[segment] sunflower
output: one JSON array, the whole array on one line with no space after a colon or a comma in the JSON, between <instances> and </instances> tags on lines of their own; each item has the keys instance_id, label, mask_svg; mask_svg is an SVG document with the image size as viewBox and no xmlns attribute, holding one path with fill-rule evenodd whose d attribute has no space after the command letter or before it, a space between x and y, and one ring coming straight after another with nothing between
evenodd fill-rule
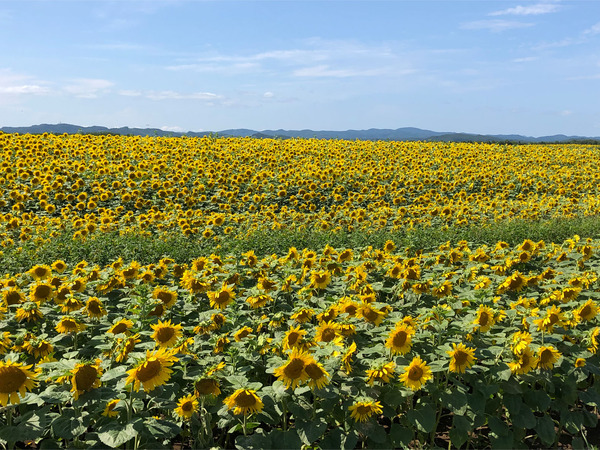
<instances>
[{"instance_id":1,"label":"sunflower","mask_svg":"<svg viewBox=\"0 0 600 450\"><path fill-rule=\"evenodd\" d=\"M517 359L512 362L507 363L513 374L525 374L534 368L537 364L537 360L533 353L531 349L527 345L520 353L516 355Z\"/></svg>"},{"instance_id":2,"label":"sunflower","mask_svg":"<svg viewBox=\"0 0 600 450\"><path fill-rule=\"evenodd\" d=\"M32 355L36 358L42 358L50 354L54 351L54 347L50 342L45 339L41 338L35 338L28 340L24 343L23 347L28 353Z\"/></svg>"},{"instance_id":3,"label":"sunflower","mask_svg":"<svg viewBox=\"0 0 600 450\"><path fill-rule=\"evenodd\" d=\"M574 312L575 317L578 322L586 321L590 320L596 316L598 312L598 308L595 302L590 299L588 299L583 305Z\"/></svg>"},{"instance_id":4,"label":"sunflower","mask_svg":"<svg viewBox=\"0 0 600 450\"><path fill-rule=\"evenodd\" d=\"M38 281L46 279L52 277L52 270L50 266L46 265L36 265L27 272L34 280Z\"/></svg>"},{"instance_id":5,"label":"sunflower","mask_svg":"<svg viewBox=\"0 0 600 450\"><path fill-rule=\"evenodd\" d=\"M154 324L150 325L154 332L151 336L155 341L158 346L167 348L172 347L176 344L177 340L182 336L182 326L179 324L173 324L170 320L166 321L160 321L159 319L158 324Z\"/></svg>"},{"instance_id":6,"label":"sunflower","mask_svg":"<svg viewBox=\"0 0 600 450\"><path fill-rule=\"evenodd\" d=\"M288 331L285 333L282 344L283 351L289 350L295 348L300 348L302 343L303 339L307 332L300 329L300 324L296 327L290 327Z\"/></svg>"},{"instance_id":7,"label":"sunflower","mask_svg":"<svg viewBox=\"0 0 600 450\"><path fill-rule=\"evenodd\" d=\"M53 298L54 294L55 294L53 285L47 282L37 281L30 289L30 293L29 297L31 301L35 302L40 303L47 301Z\"/></svg>"},{"instance_id":8,"label":"sunflower","mask_svg":"<svg viewBox=\"0 0 600 450\"><path fill-rule=\"evenodd\" d=\"M79 322L74 318L70 316L63 316L55 328L58 332L62 334L71 333L75 333L83 331L86 327L86 325Z\"/></svg>"},{"instance_id":9,"label":"sunflower","mask_svg":"<svg viewBox=\"0 0 600 450\"><path fill-rule=\"evenodd\" d=\"M388 253L392 252L395 250L396 246L394 242L390 240L388 240L384 243L383 248L383 250Z\"/></svg>"},{"instance_id":10,"label":"sunflower","mask_svg":"<svg viewBox=\"0 0 600 450\"><path fill-rule=\"evenodd\" d=\"M68 297L62 302L61 307L61 312L66 314L80 310L83 306L82 302L75 298L71 296L69 297Z\"/></svg>"},{"instance_id":11,"label":"sunflower","mask_svg":"<svg viewBox=\"0 0 600 450\"><path fill-rule=\"evenodd\" d=\"M16 287L10 287L10 288L2 290L2 296L5 306L18 305L16 304L25 303L26 299L25 295Z\"/></svg>"},{"instance_id":12,"label":"sunflower","mask_svg":"<svg viewBox=\"0 0 600 450\"><path fill-rule=\"evenodd\" d=\"M138 392L141 384L146 392L151 391L157 387L166 383L170 378L172 371L169 367L175 363L177 359L171 352L164 348L160 348L154 351L147 350L145 359L139 362L137 366L127 372L129 375L126 381L126 385L133 383L133 389Z\"/></svg>"},{"instance_id":13,"label":"sunflower","mask_svg":"<svg viewBox=\"0 0 600 450\"><path fill-rule=\"evenodd\" d=\"M590 339L590 346L588 349L590 352L596 354L598 349L600 345L600 327L596 327L591 331L589 341Z\"/></svg>"},{"instance_id":14,"label":"sunflower","mask_svg":"<svg viewBox=\"0 0 600 450\"><path fill-rule=\"evenodd\" d=\"M476 359L474 356L475 348L467 347L463 343L458 344L452 343L453 349L446 354L450 355L449 371L459 373L464 373L466 369L472 367Z\"/></svg>"},{"instance_id":15,"label":"sunflower","mask_svg":"<svg viewBox=\"0 0 600 450\"><path fill-rule=\"evenodd\" d=\"M356 301L352 301L350 297L343 297L338 303L337 310L339 314L346 314L350 317L355 317L357 313L360 306Z\"/></svg>"},{"instance_id":16,"label":"sunflower","mask_svg":"<svg viewBox=\"0 0 600 450\"><path fill-rule=\"evenodd\" d=\"M74 399L77 400L80 395L92 389L100 386L100 377L102 372L99 366L101 360L97 360L96 364L84 363L78 363L72 371L71 369L71 383L72 385L71 392L73 392Z\"/></svg>"},{"instance_id":17,"label":"sunflower","mask_svg":"<svg viewBox=\"0 0 600 450\"><path fill-rule=\"evenodd\" d=\"M119 338L117 341L117 346L118 352L115 358L116 362L122 362L127 360L129 353L134 350L136 344L142 342L139 338L139 334L135 334L135 335L124 338Z\"/></svg>"},{"instance_id":18,"label":"sunflower","mask_svg":"<svg viewBox=\"0 0 600 450\"><path fill-rule=\"evenodd\" d=\"M234 293L232 288L225 284L222 284L221 290L208 292L207 295L210 301L210 307L217 309L225 309L226 306L232 302L235 297L235 293Z\"/></svg>"},{"instance_id":19,"label":"sunflower","mask_svg":"<svg viewBox=\"0 0 600 450\"><path fill-rule=\"evenodd\" d=\"M133 327L133 323L131 320L127 319L120 319L120 320L113 324L113 325L107 332L115 335L120 334L129 334L129 330Z\"/></svg>"},{"instance_id":20,"label":"sunflower","mask_svg":"<svg viewBox=\"0 0 600 450\"><path fill-rule=\"evenodd\" d=\"M174 411L177 415L185 420L188 420L192 417L194 413L198 411L199 405L198 401L194 395L189 395L182 397L178 400L177 407Z\"/></svg>"},{"instance_id":21,"label":"sunflower","mask_svg":"<svg viewBox=\"0 0 600 450\"><path fill-rule=\"evenodd\" d=\"M273 281L265 277L260 277L257 284L257 288L264 291L268 293L276 288L276 282Z\"/></svg>"},{"instance_id":22,"label":"sunflower","mask_svg":"<svg viewBox=\"0 0 600 450\"><path fill-rule=\"evenodd\" d=\"M533 322L537 327L539 331L543 331L548 333L552 333L555 326L559 326L564 327L566 322L564 314L561 310L561 308L553 305L547 310L543 318L533 320Z\"/></svg>"},{"instance_id":23,"label":"sunflower","mask_svg":"<svg viewBox=\"0 0 600 450\"><path fill-rule=\"evenodd\" d=\"M0 354L4 354L5 353L11 348L12 344L10 337L11 337L11 333L7 331L4 331L0 336Z\"/></svg>"},{"instance_id":24,"label":"sunflower","mask_svg":"<svg viewBox=\"0 0 600 450\"><path fill-rule=\"evenodd\" d=\"M213 378L207 376L199 379L195 382L194 386L195 396L204 396L211 395L215 396L221 393L219 384L217 380Z\"/></svg>"},{"instance_id":25,"label":"sunflower","mask_svg":"<svg viewBox=\"0 0 600 450\"><path fill-rule=\"evenodd\" d=\"M498 293L503 293L507 291L513 291L517 292L523 289L527 284L527 278L518 271L516 271L508 277L499 285L498 289Z\"/></svg>"},{"instance_id":26,"label":"sunflower","mask_svg":"<svg viewBox=\"0 0 600 450\"><path fill-rule=\"evenodd\" d=\"M331 273L325 269L320 271L313 271L310 276L310 282L311 280L310 286L314 288L321 289L325 289L331 282Z\"/></svg>"},{"instance_id":27,"label":"sunflower","mask_svg":"<svg viewBox=\"0 0 600 450\"><path fill-rule=\"evenodd\" d=\"M370 303L362 302L357 312L357 316L364 318L364 320L377 326L381 323L383 319L387 314L385 311L379 310L372 306Z\"/></svg>"},{"instance_id":28,"label":"sunflower","mask_svg":"<svg viewBox=\"0 0 600 450\"><path fill-rule=\"evenodd\" d=\"M476 326L476 328L481 332L486 332L493 326L495 321L494 318L494 311L489 307L481 304L477 311L477 317L473 322Z\"/></svg>"},{"instance_id":29,"label":"sunflower","mask_svg":"<svg viewBox=\"0 0 600 450\"><path fill-rule=\"evenodd\" d=\"M287 362L273 371L274 375L285 384L286 388L290 387L294 389L301 383L307 380L309 377L304 368L310 363L314 361L312 357L308 353L294 349L290 355Z\"/></svg>"},{"instance_id":30,"label":"sunflower","mask_svg":"<svg viewBox=\"0 0 600 450\"><path fill-rule=\"evenodd\" d=\"M561 356L561 353L552 346L543 346L538 349L537 356L537 367L544 369L551 369Z\"/></svg>"},{"instance_id":31,"label":"sunflower","mask_svg":"<svg viewBox=\"0 0 600 450\"><path fill-rule=\"evenodd\" d=\"M35 387L37 383L35 379L37 375L33 372L29 370L33 365L24 366L20 363L16 363L8 360L6 361L0 361L0 405L4 407L9 403L16 404L20 403L19 396L23 397L28 389L30 391Z\"/></svg>"},{"instance_id":32,"label":"sunflower","mask_svg":"<svg viewBox=\"0 0 600 450\"><path fill-rule=\"evenodd\" d=\"M118 416L119 412L114 410L121 400L119 399L114 399L107 402L107 403L103 412L102 415L108 417L114 417Z\"/></svg>"},{"instance_id":33,"label":"sunflower","mask_svg":"<svg viewBox=\"0 0 600 450\"><path fill-rule=\"evenodd\" d=\"M356 421L364 422L368 420L372 416L375 414L382 414L382 406L379 401L368 400L366 401L358 401L348 408L351 413L351 417Z\"/></svg>"},{"instance_id":34,"label":"sunflower","mask_svg":"<svg viewBox=\"0 0 600 450\"><path fill-rule=\"evenodd\" d=\"M352 365L351 367L352 359L352 355L357 351L357 347L355 342L352 342L350 346L348 346L348 347L342 356L342 357L341 361L345 371L349 375L352 370Z\"/></svg>"},{"instance_id":35,"label":"sunflower","mask_svg":"<svg viewBox=\"0 0 600 450\"><path fill-rule=\"evenodd\" d=\"M213 353L217 354L223 352L226 345L230 343L230 341L227 335L223 335L219 337L218 337L213 350Z\"/></svg>"},{"instance_id":36,"label":"sunflower","mask_svg":"<svg viewBox=\"0 0 600 450\"><path fill-rule=\"evenodd\" d=\"M274 301L272 297L266 294L258 294L260 295L253 296L249 296L246 300L247 303L254 309L260 308L261 307L267 304L267 302L272 301Z\"/></svg>"},{"instance_id":37,"label":"sunflower","mask_svg":"<svg viewBox=\"0 0 600 450\"><path fill-rule=\"evenodd\" d=\"M353 253L351 249L346 249L340 253L338 257L338 261L341 262L346 262L351 261L353 257Z\"/></svg>"},{"instance_id":38,"label":"sunflower","mask_svg":"<svg viewBox=\"0 0 600 450\"><path fill-rule=\"evenodd\" d=\"M235 332L233 336L236 342L238 342L245 338L253 332L253 329L247 326L242 327L242 328Z\"/></svg>"},{"instance_id":39,"label":"sunflower","mask_svg":"<svg viewBox=\"0 0 600 450\"><path fill-rule=\"evenodd\" d=\"M392 361L384 364L380 364L371 369L366 371L367 379L367 384L372 386L376 380L383 383L387 383L390 381L390 377L394 376L396 364Z\"/></svg>"},{"instance_id":40,"label":"sunflower","mask_svg":"<svg viewBox=\"0 0 600 450\"><path fill-rule=\"evenodd\" d=\"M320 389L329 383L329 374L319 362L313 360L305 366L304 370L308 376L308 385L313 389Z\"/></svg>"},{"instance_id":41,"label":"sunflower","mask_svg":"<svg viewBox=\"0 0 600 450\"><path fill-rule=\"evenodd\" d=\"M424 385L426 381L433 378L431 370L427 364L417 355L406 368L403 374L402 373L398 379L413 390L419 390Z\"/></svg>"},{"instance_id":42,"label":"sunflower","mask_svg":"<svg viewBox=\"0 0 600 450\"><path fill-rule=\"evenodd\" d=\"M392 355L398 354L403 355L410 351L412 344L412 336L415 332L414 328L403 323L398 323L395 329L391 331L388 338L385 343L385 346L390 349Z\"/></svg>"},{"instance_id":43,"label":"sunflower","mask_svg":"<svg viewBox=\"0 0 600 450\"><path fill-rule=\"evenodd\" d=\"M577 368L581 368L585 366L586 364L586 360L583 358L577 358L574 364L575 367Z\"/></svg>"},{"instance_id":44,"label":"sunflower","mask_svg":"<svg viewBox=\"0 0 600 450\"><path fill-rule=\"evenodd\" d=\"M245 415L250 413L259 412L263 409L263 403L260 397L257 395L255 390L247 389L238 389L231 395L224 400L224 404L231 410L233 409L234 414L243 414Z\"/></svg>"},{"instance_id":45,"label":"sunflower","mask_svg":"<svg viewBox=\"0 0 600 450\"><path fill-rule=\"evenodd\" d=\"M34 302L25 302L23 306L17 309L15 313L15 318L20 322L24 320L28 322L32 321L36 321L44 317L39 308L38 304Z\"/></svg>"},{"instance_id":46,"label":"sunflower","mask_svg":"<svg viewBox=\"0 0 600 450\"><path fill-rule=\"evenodd\" d=\"M527 348L532 341L532 337L530 333L526 331L521 332L515 332L512 337L512 350L514 354L519 354L523 349Z\"/></svg>"},{"instance_id":47,"label":"sunflower","mask_svg":"<svg viewBox=\"0 0 600 450\"><path fill-rule=\"evenodd\" d=\"M164 307L169 308L175 303L177 299L177 295L178 295L176 291L166 289L158 285L154 290L152 294L153 298L160 300L164 305Z\"/></svg>"},{"instance_id":48,"label":"sunflower","mask_svg":"<svg viewBox=\"0 0 600 450\"><path fill-rule=\"evenodd\" d=\"M338 324L334 322L331 321L327 322L322 322L317 326L314 340L317 342L321 342L326 343L333 342L337 344L341 343L342 339L341 333Z\"/></svg>"},{"instance_id":49,"label":"sunflower","mask_svg":"<svg viewBox=\"0 0 600 450\"><path fill-rule=\"evenodd\" d=\"M311 319L314 314L314 310L307 308L303 308L289 317L299 323L303 323L307 322Z\"/></svg>"},{"instance_id":50,"label":"sunflower","mask_svg":"<svg viewBox=\"0 0 600 450\"><path fill-rule=\"evenodd\" d=\"M107 314L107 313L100 299L96 297L91 297L87 300L85 308L85 312L89 317L98 319L102 317Z\"/></svg>"},{"instance_id":51,"label":"sunflower","mask_svg":"<svg viewBox=\"0 0 600 450\"><path fill-rule=\"evenodd\" d=\"M62 260L55 260L51 265L52 270L56 271L58 273L62 273L66 270L67 266L67 264Z\"/></svg>"}]
</instances>

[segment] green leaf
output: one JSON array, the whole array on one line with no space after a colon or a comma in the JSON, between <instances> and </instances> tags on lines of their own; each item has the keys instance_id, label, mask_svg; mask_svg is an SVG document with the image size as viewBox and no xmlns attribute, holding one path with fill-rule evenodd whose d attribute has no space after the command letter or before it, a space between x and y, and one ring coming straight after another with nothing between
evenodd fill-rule
<instances>
[{"instance_id":1,"label":"green leaf","mask_svg":"<svg viewBox=\"0 0 600 450\"><path fill-rule=\"evenodd\" d=\"M523 398L526 404L535 410L540 411L545 411L549 408L551 403L551 399L545 391L541 390L528 390L523 394Z\"/></svg>"},{"instance_id":2,"label":"green leaf","mask_svg":"<svg viewBox=\"0 0 600 450\"><path fill-rule=\"evenodd\" d=\"M55 438L72 439L80 435L86 431L87 427L84 423L83 417L74 410L65 408L60 416L53 420L51 424L51 429L52 433Z\"/></svg>"},{"instance_id":3,"label":"green leaf","mask_svg":"<svg viewBox=\"0 0 600 450\"><path fill-rule=\"evenodd\" d=\"M327 428L327 423L322 417L320 420L310 421L298 421L296 424L296 428L298 435L304 444L309 445L313 444L317 440L322 437Z\"/></svg>"},{"instance_id":4,"label":"green leaf","mask_svg":"<svg viewBox=\"0 0 600 450\"><path fill-rule=\"evenodd\" d=\"M101 442L111 448L116 448L124 444L137 436L142 426L142 418L137 418L131 423L129 423L124 426L116 422L111 422L98 431L98 436Z\"/></svg>"},{"instance_id":5,"label":"green leaf","mask_svg":"<svg viewBox=\"0 0 600 450\"><path fill-rule=\"evenodd\" d=\"M319 446L324 449L338 449L342 450L349 449L354 449L358 441L358 434L354 431L349 432L351 433L345 434L340 428L336 428L326 434Z\"/></svg>"},{"instance_id":6,"label":"green leaf","mask_svg":"<svg viewBox=\"0 0 600 450\"><path fill-rule=\"evenodd\" d=\"M544 444L549 445L553 444L555 439L556 435L554 427L554 421L546 414L537 418L537 424L535 430L541 440Z\"/></svg>"},{"instance_id":7,"label":"green leaf","mask_svg":"<svg viewBox=\"0 0 600 450\"><path fill-rule=\"evenodd\" d=\"M145 423L144 431L146 431L151 435L156 438L170 438L175 436L181 432L181 428L171 421L148 418Z\"/></svg>"},{"instance_id":8,"label":"green leaf","mask_svg":"<svg viewBox=\"0 0 600 450\"><path fill-rule=\"evenodd\" d=\"M511 430L507 434L500 436L491 436L490 441L492 449L502 449L502 450L506 449L515 448L514 441L514 434Z\"/></svg>"},{"instance_id":9,"label":"green leaf","mask_svg":"<svg viewBox=\"0 0 600 450\"><path fill-rule=\"evenodd\" d=\"M4 427L0 427L0 439L12 442L34 440L40 438L43 434L46 423L45 416L50 407L46 407L39 411L32 411L25 414L18 419L16 426Z\"/></svg>"},{"instance_id":10,"label":"green leaf","mask_svg":"<svg viewBox=\"0 0 600 450\"><path fill-rule=\"evenodd\" d=\"M436 412L434 408L430 405L426 405L417 409L409 410L406 414L406 416L410 422L414 425L421 431L428 433L432 431L435 426L436 418Z\"/></svg>"},{"instance_id":11,"label":"green leaf","mask_svg":"<svg viewBox=\"0 0 600 450\"><path fill-rule=\"evenodd\" d=\"M271 437L265 435L261 428L254 433L249 436L245 436L241 435L236 438L235 445L237 449L244 450L263 449L267 450L272 448ZM278 445L276 448L280 448Z\"/></svg>"},{"instance_id":12,"label":"green leaf","mask_svg":"<svg viewBox=\"0 0 600 450\"><path fill-rule=\"evenodd\" d=\"M456 448L460 448L468 439L469 433L472 429L472 425L471 421L467 418L461 415L453 415L453 424L451 429L449 433L451 442Z\"/></svg>"},{"instance_id":13,"label":"green leaf","mask_svg":"<svg viewBox=\"0 0 600 450\"><path fill-rule=\"evenodd\" d=\"M488 417L488 422L490 430L498 437L507 435L509 432L509 428L507 424L503 421L497 417Z\"/></svg>"},{"instance_id":14,"label":"green leaf","mask_svg":"<svg viewBox=\"0 0 600 450\"><path fill-rule=\"evenodd\" d=\"M598 407L600 406L600 393L593 389L589 389L585 391L579 391L578 394L581 401L587 405Z\"/></svg>"},{"instance_id":15,"label":"green leaf","mask_svg":"<svg viewBox=\"0 0 600 450\"><path fill-rule=\"evenodd\" d=\"M409 443L413 440L413 430L405 427L397 423L393 423L391 427L389 435L392 443L395 448L400 447L408 447Z\"/></svg>"},{"instance_id":16,"label":"green leaf","mask_svg":"<svg viewBox=\"0 0 600 450\"><path fill-rule=\"evenodd\" d=\"M462 415L466 412L468 405L467 395L463 392L455 390L449 392L447 391L441 394L442 404L456 414Z\"/></svg>"},{"instance_id":17,"label":"green leaf","mask_svg":"<svg viewBox=\"0 0 600 450\"><path fill-rule=\"evenodd\" d=\"M275 447L278 448L289 449L300 448L302 447L302 443L298 435L295 430L289 430L285 431L276 429L267 434L270 438L272 443L276 443Z\"/></svg>"},{"instance_id":18,"label":"green leaf","mask_svg":"<svg viewBox=\"0 0 600 450\"><path fill-rule=\"evenodd\" d=\"M519 412L515 415L511 415L511 419L515 427L529 429L533 429L537 424L536 418L531 409L528 405L522 403Z\"/></svg>"},{"instance_id":19,"label":"green leaf","mask_svg":"<svg viewBox=\"0 0 600 450\"><path fill-rule=\"evenodd\" d=\"M126 374L126 366L122 365L121 365L107 371L103 373L103 374L100 380L104 382L112 380L116 378L120 378Z\"/></svg>"},{"instance_id":20,"label":"green leaf","mask_svg":"<svg viewBox=\"0 0 600 450\"><path fill-rule=\"evenodd\" d=\"M523 403L520 396L511 394L505 394L503 397L503 401L504 405L507 409L511 416L514 416L518 414L520 410Z\"/></svg>"}]
</instances>

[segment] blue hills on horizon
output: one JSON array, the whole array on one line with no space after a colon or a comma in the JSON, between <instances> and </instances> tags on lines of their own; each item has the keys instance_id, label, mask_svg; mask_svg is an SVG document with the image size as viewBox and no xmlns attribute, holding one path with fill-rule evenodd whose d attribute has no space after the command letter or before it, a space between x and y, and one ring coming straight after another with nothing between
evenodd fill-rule
<instances>
[{"instance_id":1,"label":"blue hills on horizon","mask_svg":"<svg viewBox=\"0 0 600 450\"><path fill-rule=\"evenodd\" d=\"M43 124L21 127L1 127L0 131L5 133L38 134L46 133L57 134L106 134L152 136L184 136L198 137L205 136L275 138L287 139L294 138L338 139L349 140L428 141L457 142L510 142L529 143L552 142L600 141L600 137L570 136L559 134L548 136L534 137L515 134L479 134L456 132L440 132L412 127L405 127L394 129L383 129L373 128L362 130L331 131L325 130L264 130L260 131L248 129L228 129L219 131L187 132L177 132L167 131L156 128L132 128L128 127L110 128L102 126L82 126L62 123L58 124Z\"/></svg>"}]
</instances>

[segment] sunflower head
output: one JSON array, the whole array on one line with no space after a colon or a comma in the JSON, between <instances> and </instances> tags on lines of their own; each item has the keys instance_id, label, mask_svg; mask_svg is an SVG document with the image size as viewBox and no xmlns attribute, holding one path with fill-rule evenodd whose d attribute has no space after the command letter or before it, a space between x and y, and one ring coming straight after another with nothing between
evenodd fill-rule
<instances>
[{"instance_id":1,"label":"sunflower head","mask_svg":"<svg viewBox=\"0 0 600 450\"><path fill-rule=\"evenodd\" d=\"M382 414L382 406L379 401L375 401L371 399L367 399L369 400L358 401L348 408L351 413L351 417L356 421L365 422L370 419L373 415L378 414Z\"/></svg>"},{"instance_id":2,"label":"sunflower head","mask_svg":"<svg viewBox=\"0 0 600 450\"><path fill-rule=\"evenodd\" d=\"M161 347L160 349L152 352L148 350L145 358L137 364L137 366L127 372L129 375L126 381L126 385L133 383L133 389L138 392L141 386L148 392L165 383L169 380L172 372L170 368L178 359L169 351Z\"/></svg>"},{"instance_id":3,"label":"sunflower head","mask_svg":"<svg viewBox=\"0 0 600 450\"><path fill-rule=\"evenodd\" d=\"M178 400L177 406L174 411L177 415L185 420L188 420L198 411L199 405L198 401L194 395L190 395L182 397Z\"/></svg>"},{"instance_id":4,"label":"sunflower head","mask_svg":"<svg viewBox=\"0 0 600 450\"><path fill-rule=\"evenodd\" d=\"M30 391L35 387L37 383L35 379L37 375L30 370L32 365L25 366L20 363L16 363L9 360L5 361L0 361L0 405L4 407L9 403L16 404L20 403L20 397L24 396L26 391Z\"/></svg>"},{"instance_id":5,"label":"sunflower head","mask_svg":"<svg viewBox=\"0 0 600 450\"><path fill-rule=\"evenodd\" d=\"M419 390L428 380L433 378L431 370L427 364L417 355L405 369L404 373L400 376L400 380L408 387L412 390Z\"/></svg>"},{"instance_id":6,"label":"sunflower head","mask_svg":"<svg viewBox=\"0 0 600 450\"><path fill-rule=\"evenodd\" d=\"M461 343L457 345L458 344L452 343L453 349L447 352L450 356L449 371L459 373L464 373L466 368L470 368L474 364L476 359L474 356L475 348L468 347Z\"/></svg>"},{"instance_id":7,"label":"sunflower head","mask_svg":"<svg viewBox=\"0 0 600 450\"><path fill-rule=\"evenodd\" d=\"M260 412L263 408L263 403L261 399L257 394L255 390L247 389L238 389L231 395L224 400L225 406L226 404L229 410L233 410L234 414L242 414L247 415L256 412Z\"/></svg>"}]
</instances>

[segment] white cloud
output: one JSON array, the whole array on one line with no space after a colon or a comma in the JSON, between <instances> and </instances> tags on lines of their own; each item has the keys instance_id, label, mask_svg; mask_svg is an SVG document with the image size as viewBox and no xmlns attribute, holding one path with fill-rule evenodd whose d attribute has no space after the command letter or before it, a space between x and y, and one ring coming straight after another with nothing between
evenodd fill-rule
<instances>
[{"instance_id":1,"label":"white cloud","mask_svg":"<svg viewBox=\"0 0 600 450\"><path fill-rule=\"evenodd\" d=\"M512 60L513 63L523 63L536 61L540 58L536 56L529 56L531 57L527 57L517 58Z\"/></svg>"},{"instance_id":2,"label":"white cloud","mask_svg":"<svg viewBox=\"0 0 600 450\"><path fill-rule=\"evenodd\" d=\"M133 90L121 90L117 92L120 95L130 97L138 97L143 95L141 91Z\"/></svg>"},{"instance_id":3,"label":"white cloud","mask_svg":"<svg viewBox=\"0 0 600 450\"><path fill-rule=\"evenodd\" d=\"M168 90L163 91L150 91L143 93L144 96L152 100L207 100L209 101L221 99L222 97L216 94L208 92L184 93Z\"/></svg>"},{"instance_id":4,"label":"white cloud","mask_svg":"<svg viewBox=\"0 0 600 450\"><path fill-rule=\"evenodd\" d=\"M178 126L163 126L159 128L163 131L172 132L183 132L186 131L182 128Z\"/></svg>"},{"instance_id":5,"label":"white cloud","mask_svg":"<svg viewBox=\"0 0 600 450\"><path fill-rule=\"evenodd\" d=\"M69 94L73 95L80 98L96 98L101 94L108 92L114 84L110 81L102 79L79 78L71 80L71 84L64 86L63 90Z\"/></svg>"},{"instance_id":6,"label":"white cloud","mask_svg":"<svg viewBox=\"0 0 600 450\"><path fill-rule=\"evenodd\" d=\"M274 97L274 93L269 91L267 93L266 91L263 95L264 98L272 98Z\"/></svg>"},{"instance_id":7,"label":"white cloud","mask_svg":"<svg viewBox=\"0 0 600 450\"><path fill-rule=\"evenodd\" d=\"M498 11L493 12L489 14L490 16L507 15L538 15L551 13L556 12L561 9L560 5L551 3L540 3L526 6L518 6Z\"/></svg>"},{"instance_id":8,"label":"white cloud","mask_svg":"<svg viewBox=\"0 0 600 450\"><path fill-rule=\"evenodd\" d=\"M475 21L464 23L461 26L462 29L473 30L488 30L492 32L500 32L512 29L524 28L533 26L534 23L513 21L497 19L491 20L483 20Z\"/></svg>"},{"instance_id":9,"label":"white cloud","mask_svg":"<svg viewBox=\"0 0 600 450\"><path fill-rule=\"evenodd\" d=\"M589 37L589 36L593 36L597 34L600 34L600 22L599 22L587 29L582 32L583 35Z\"/></svg>"},{"instance_id":10,"label":"white cloud","mask_svg":"<svg viewBox=\"0 0 600 450\"><path fill-rule=\"evenodd\" d=\"M51 91L47 85L49 83L34 79L34 77L28 75L15 73L8 69L0 69L0 94L13 95L27 95L36 94L38 95L51 93Z\"/></svg>"},{"instance_id":11,"label":"white cloud","mask_svg":"<svg viewBox=\"0 0 600 450\"><path fill-rule=\"evenodd\" d=\"M314 66L306 67L293 71L293 75L297 77L332 77L336 78L380 76L391 73L389 69L385 68L362 69L346 68L332 68L328 65L320 65ZM406 70L404 71L394 71L393 74L400 75L411 73L411 70Z\"/></svg>"}]
</instances>

